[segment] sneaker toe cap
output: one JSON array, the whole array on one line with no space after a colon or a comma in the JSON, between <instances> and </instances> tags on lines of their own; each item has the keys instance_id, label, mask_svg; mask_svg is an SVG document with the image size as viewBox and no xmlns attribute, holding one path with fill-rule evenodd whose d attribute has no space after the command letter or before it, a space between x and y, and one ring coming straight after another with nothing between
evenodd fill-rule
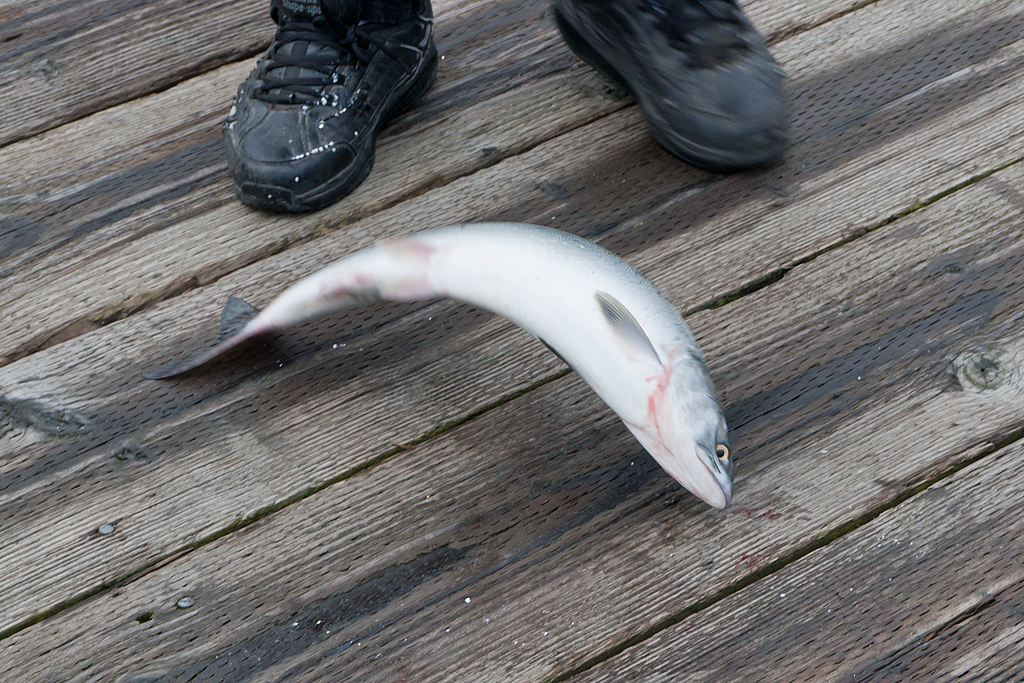
<instances>
[{"instance_id":1,"label":"sneaker toe cap","mask_svg":"<svg viewBox=\"0 0 1024 683\"><path fill-rule=\"evenodd\" d=\"M239 131L237 125L224 131L229 164L237 185L255 182L263 186L278 186L296 194L302 194L320 186L327 180L342 172L353 163L356 155L352 147L342 142L330 141L320 142L308 132L304 136L301 127L305 122L296 120L297 112L272 111L255 125ZM306 141L312 139L312 144Z\"/></svg>"},{"instance_id":2,"label":"sneaker toe cap","mask_svg":"<svg viewBox=\"0 0 1024 683\"><path fill-rule=\"evenodd\" d=\"M256 163L289 163L308 154L311 150L307 144L303 129L306 125L303 113L294 108L265 111L261 116L253 116L247 125L233 125L228 133L231 142L238 156Z\"/></svg>"},{"instance_id":3,"label":"sneaker toe cap","mask_svg":"<svg viewBox=\"0 0 1024 683\"><path fill-rule=\"evenodd\" d=\"M788 140L787 109L780 72L770 63L745 60L725 68L698 70L687 89L665 99L660 109L665 120L661 127L674 141L661 141L672 151L686 158L696 157L707 162L700 165L712 168L737 169L770 163L781 156ZM680 135L676 131L685 131L685 139ZM691 150L688 154L679 150Z\"/></svg>"}]
</instances>

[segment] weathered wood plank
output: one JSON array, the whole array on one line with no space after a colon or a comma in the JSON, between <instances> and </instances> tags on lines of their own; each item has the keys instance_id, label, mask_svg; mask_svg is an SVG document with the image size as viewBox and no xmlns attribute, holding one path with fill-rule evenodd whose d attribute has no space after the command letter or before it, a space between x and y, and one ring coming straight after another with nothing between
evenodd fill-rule
<instances>
[{"instance_id":1,"label":"weathered wood plank","mask_svg":"<svg viewBox=\"0 0 1024 683\"><path fill-rule=\"evenodd\" d=\"M789 164L775 172L731 178L712 190L718 201L694 202L690 197L695 183L708 176L671 162L638 130L627 151L614 151L575 169L574 180L565 185L542 178L564 221L572 220L591 234L648 209L649 193L624 192L630 183L662 192L677 191L695 211L685 215L674 201L662 226L705 220L711 214L753 207L743 221L764 219L765 200L779 207L817 190L823 207L835 207L838 167L861 157L855 170L864 184L877 180L877 165L895 161L885 155L886 147L913 130L922 129L926 140L936 136L929 123L966 103L983 110L986 104L975 101L986 88L998 92L1013 65L992 57L1021 36L1020 20L1011 3L980 3L941 8L931 16L911 7L894 14L889 4L860 11L883 23L861 26L850 18L779 46L780 56L795 75L795 136L806 143L795 147ZM428 185L480 167L482 156L512 154L582 122L579 117L603 115L623 103L608 100L592 74L580 67L574 72L553 74L540 89L521 93L530 101L522 106L515 92L420 132L416 144L398 133L381 155L390 171L379 171L346 203L311 217L279 219L259 216L233 203L181 222L176 207L192 212L203 199L170 196L169 205L157 203L138 214L91 229L87 240L53 252L9 279L0 295L0 307L11 310L11 333L0 339L0 358L8 360L97 326L282 249L284 245L330 231ZM985 100L995 110L963 112L978 130L963 131L972 143L921 149L919 185L894 184L895 199L850 216L850 231L881 218L883 208L897 210L988 163L1018 149L1018 131L1012 117L998 115L1005 105ZM488 215L488 209L462 200L437 219L448 223ZM438 134L453 127L466 133L445 146L448 162L428 165ZM928 17L951 14L951 23L923 36L917 33ZM623 185L611 196L599 178L612 172ZM865 41L877 46L879 52L848 60ZM988 80L971 76L972 64L988 64ZM475 119L504 122L484 129L459 123ZM1001 126L988 131L980 122L996 116ZM508 107L526 112L521 120L507 118ZM473 200L501 184L472 190ZM489 211L515 215L507 205ZM752 261L751 278L764 274ZM522 131L522 121L530 121L530 131ZM367 226L346 227L358 234ZM931 45L941 56L931 59ZM554 110L544 102L560 101ZM624 227L636 233L635 221ZM778 220L789 214L772 212ZM652 239L665 233L651 230ZM105 273L97 287L97 272Z\"/></svg>"},{"instance_id":2,"label":"weathered wood plank","mask_svg":"<svg viewBox=\"0 0 1024 683\"><path fill-rule=\"evenodd\" d=\"M93 117L5 150L0 165L0 175L11 179L1 193L5 208L0 236L0 277L4 277L5 305L14 306L23 292L35 290L54 271L66 271L73 263L89 273L102 263L103 255L142 235L173 230L176 223L229 202L248 219L259 215L239 209L229 190L219 139L219 122L250 63L229 66L165 92ZM456 176L496 162L510 149L532 145L551 133L551 121L559 119L563 131L582 100L597 99L612 108L597 105L590 118L627 104L605 96L593 74L589 93L551 88L549 74L566 70L574 60L557 39L554 29L535 17L515 34L508 31L508 7L477 4L477 14L463 10L449 28L459 32L456 48L446 50L447 59L435 87L417 110L388 129L380 146L385 174L379 172L332 216L335 227ZM567 106L535 117L536 130L525 133L525 142L507 138L509 126L499 127L489 136L477 126L460 125L460 121L495 117L495 110L477 106L498 96L504 108L521 109L518 100L542 101L555 95ZM282 230L259 248L265 253L309 233L309 221L302 227ZM81 320L80 310L62 336L72 336L78 328L96 327L102 319ZM398 164L389 164L394 147L403 151ZM448 131L447 145L436 144L441 131ZM194 275L186 269L179 283ZM34 334L30 323L21 333ZM577 63L573 72L587 72Z\"/></svg>"},{"instance_id":3,"label":"weathered wood plank","mask_svg":"<svg viewBox=\"0 0 1024 683\"><path fill-rule=\"evenodd\" d=\"M5 210L0 222L0 273L7 296L0 304L21 309L21 294L34 291L55 272L95 268L99 258L138 236L173 230L176 223L233 201L224 170L219 140L219 120L250 65L249 60L189 81L169 91L108 111L6 150L0 161L0 176L17 180L0 191ZM292 230L277 226L250 251L257 256L281 249L281 245L351 221L429 186L492 163L511 152L536 143L547 131L542 124L553 116L570 119L579 112L572 102L584 98L585 118L573 124L563 119L560 131L623 106L591 73L577 64L570 75L577 88L529 87L536 79L565 70L572 60L537 3L461 3L439 4L439 43L447 57L437 83L415 112L386 132L382 141L377 174L326 220L317 220L313 225L291 222ZM11 360L39 347L68 339L125 313L108 300L104 312L66 306L59 321L40 330L30 317L0 344L0 359ZM470 107L522 85L528 86L498 108L507 119L507 111L531 110L519 102L559 101L561 110L528 117L533 126L522 145L505 139L497 132L481 142L479 125L460 126L459 121L490 120L499 113ZM759 20L781 32L822 19L824 8L812 5L784 10L752 7ZM196 272L187 268L157 283L164 295L186 288ZM390 146L389 137L412 127L414 141L402 136ZM231 205L246 220L259 221L258 215ZM151 284L150 277L137 278L135 287L143 291ZM446 130L447 146L435 144L441 130ZM239 255L219 256L236 266ZM472 111L453 120L459 109ZM393 164L393 147L402 150ZM205 220L215 222L223 217L209 216ZM115 16L117 7L105 11Z\"/></svg>"},{"instance_id":4,"label":"weathered wood plank","mask_svg":"<svg viewBox=\"0 0 1024 683\"><path fill-rule=\"evenodd\" d=\"M1024 671L1024 636L1021 623L1024 606L1024 581L996 594L978 605L976 611L939 627L887 656L864 667L846 680L870 683L889 681L1001 681L1009 683L1019 679ZM1005 557L1010 547L997 548L1000 556ZM1000 566L988 567L988 573L1001 570ZM960 567L944 569L957 572ZM999 487L1008 482L999 481Z\"/></svg>"},{"instance_id":5,"label":"weathered wood plank","mask_svg":"<svg viewBox=\"0 0 1024 683\"><path fill-rule=\"evenodd\" d=\"M1024 550L1024 500L1005 493L1024 487L1024 442L1019 441L931 488L858 530L580 676L578 683L690 681L944 681L1019 680L1024 654L1020 607L1024 591L1024 567L1019 559Z\"/></svg>"},{"instance_id":6,"label":"weathered wood plank","mask_svg":"<svg viewBox=\"0 0 1024 683\"><path fill-rule=\"evenodd\" d=\"M105 108L165 88L198 73L256 53L273 36L273 27L267 18L265 2L226 0L204 3L201 7L183 0L72 0L43 4L21 3L6 10L0 29L0 100L28 105L7 108L0 124L0 144L16 141Z\"/></svg>"},{"instance_id":7,"label":"weathered wood plank","mask_svg":"<svg viewBox=\"0 0 1024 683\"><path fill-rule=\"evenodd\" d=\"M42 3L17 2L6 5L0 14L0 100L25 105L8 109L0 125L0 146L36 134L103 109L173 86L178 82L263 49L274 35L265 0L224 0L203 4L202 9L181 0L58 0ZM769 35L788 35L858 6L857 0L776 3L765 0L744 3L753 20ZM475 39L476 31L459 23L467 13L498 11L521 18L543 12L547 2L454 2L442 0L433 2L440 36L454 36L454 41Z\"/></svg>"},{"instance_id":8,"label":"weathered wood plank","mask_svg":"<svg viewBox=\"0 0 1024 683\"><path fill-rule=\"evenodd\" d=\"M1005 189L1018 186L1024 172L1019 164L792 271L782 282L726 306L690 317L729 399L728 412L739 447L738 505L721 514L710 510L666 479L617 421L574 376L559 380L148 574L5 640L5 673L31 679L61 671L68 679L164 677L197 680L451 680L453 676L540 681L565 671L885 502L1024 423L1024 333L1020 325L1024 286L1024 246L1018 238L1022 207ZM177 451L187 481L167 482L179 489L232 494L214 475L256 478L239 450L232 461L217 458L201 426L189 433L191 452ZM126 544L143 531L139 517L118 519L117 532L103 539L81 528L53 544ZM271 451L282 426L264 425L260 406L249 405L250 427L229 437ZM260 400L281 406L290 400L284 383L263 382ZM233 420L212 404L202 408L221 431ZM407 367L418 367L425 358L412 348ZM306 403L293 409L321 425ZM174 606L185 595L197 602L183 611ZM985 348L996 368L975 361ZM894 444L923 446L894 453ZM106 656L116 642L119 658ZM678 301L680 284L668 293Z\"/></svg>"},{"instance_id":9,"label":"weathered wood plank","mask_svg":"<svg viewBox=\"0 0 1024 683\"><path fill-rule=\"evenodd\" d=\"M180 156L179 166L190 172L187 152L199 144L214 146L220 135L219 124L238 85L254 64L250 59L189 80L167 92L107 111L33 140L7 149L0 163L0 172L9 179L3 203L20 205L41 215L52 215L56 209L41 211L33 203L46 202L48 193L79 195L73 198L64 197L63 210L90 199L95 204L117 204L116 198L102 197L100 202L81 187L105 179L108 184L113 182L109 175L116 171L125 174L120 183L140 192L137 176L150 164L161 161L169 166L168 157ZM526 24L514 41L508 35L508 8L499 4L447 3L449 11L459 11L460 20L449 28L462 34L453 42L443 30L439 38L448 58L433 89L418 109L416 120L435 118L440 113L470 106L536 79L540 70L528 60L514 58L515 51L530 55L538 50L551 58L548 71L565 69L569 59L564 50L552 56L547 46L557 42L554 30L537 19ZM490 49L487 64L476 64L483 45ZM75 219L75 215L61 215L63 222ZM444 97L453 90L462 97ZM178 179L169 173L162 180Z\"/></svg>"},{"instance_id":10,"label":"weathered wood plank","mask_svg":"<svg viewBox=\"0 0 1024 683\"><path fill-rule=\"evenodd\" d=\"M215 174L226 188L223 164L211 170L209 156L221 164L219 125L237 86L252 65L248 60L192 79L169 91L123 106L7 149L0 163L0 174L9 179L2 203L24 211L17 216L24 221L50 220L49 231L82 232L81 224L88 221L90 233L97 228L96 207L124 217L126 198L142 194L152 202L157 187L167 194L193 190L196 181L190 176ZM385 134L385 138L420 122L442 118L534 81L553 71L566 70L571 60L565 49L551 50L558 42L553 28L534 18L512 36L507 26L520 16L505 17L508 7L476 4L476 15L456 4L448 9L463 10L451 29L461 32L456 41L440 37L448 59L433 89L418 108ZM33 264L14 260L5 252L1 272L9 273ZM425 160L439 180L446 164L443 158ZM413 191L419 184L411 182L405 192ZM200 202L198 207L196 214L209 209ZM483 46L489 49L484 59L479 55ZM42 250L44 254L55 250L52 245ZM112 185L122 194L112 196Z\"/></svg>"},{"instance_id":11,"label":"weathered wood plank","mask_svg":"<svg viewBox=\"0 0 1024 683\"><path fill-rule=\"evenodd\" d=\"M15 146L0 169L36 168L36 172L6 188L1 277L0 307L12 315L11 333L0 342L0 361L7 361L97 327L146 304L203 283L298 241L335 229L431 187L491 165L504 158L629 104L626 98L602 85L598 76L571 56L549 24L535 19L514 34L491 14L464 16L457 25L469 34L447 56L438 84L420 107L387 129L378 148L378 169L359 189L338 205L310 217L277 217L260 214L240 205L230 191L219 138L219 121L246 69L231 66L168 91ZM110 288L110 277L97 282L96 272L116 271L132 291ZM179 239L197 227L206 236L206 246ZM70 286L78 294L72 303L63 296L51 298L54 287ZM110 136L122 138L113 155L104 149L103 141ZM140 126L126 136L118 133L132 119ZM165 115L175 101L184 121ZM77 150L70 161L60 156L68 145ZM201 110L190 104L197 99L211 104ZM217 248L217 241L228 237L230 248ZM96 161L112 156L110 167ZM518 111L523 118L506 116L508 111ZM490 52L480 57L483 41Z\"/></svg>"},{"instance_id":12,"label":"weathered wood plank","mask_svg":"<svg viewBox=\"0 0 1024 683\"><path fill-rule=\"evenodd\" d=\"M398 325L380 327L381 321L397 319L393 309L378 309L288 337L282 355L289 367L277 372L274 356L257 362L257 381L247 380L244 367L179 384L154 386L137 380L143 370L196 341L196 330L207 329L228 292L266 301L270 291L350 249L356 237L340 234L288 252L117 326L0 371L0 387L18 424L0 444L6 453L2 501L5 524L21 548L32 548L42 529L61 529L39 551L51 561L44 566L23 553L10 560L30 564L33 572L0 571L32 586L44 574L49 592L5 607L6 625L222 528L227 523L321 483L384 452L391 441L406 442L448 421L458 419L553 372L558 364L537 346L474 313L443 305L418 310L404 309ZM716 240L717 267L706 277L707 258L698 249L677 258L670 279L657 269L649 271L680 307L688 308L737 286L748 275L735 253L756 255L752 247L733 248L721 236L736 214L725 214L666 240L639 229L633 248L637 262L656 261L655 252L682 251L673 244L707 244ZM544 179L555 158L578 170L571 154L588 155L588 148L573 144L534 152L478 175L479 189L498 184L536 205L520 211L546 211L562 200L560 192L546 198ZM622 130L628 111L605 120L601 136L579 132L622 156L607 159L620 173L633 149L616 145L641 131L639 120ZM736 235L768 253L783 220L799 223L799 208L762 205L763 230ZM403 212L427 225L446 199L483 192L458 183L403 206ZM80 543L99 525L122 516L135 524L115 548ZM847 223L819 223L821 240L810 253L842 236ZM337 352L323 345L354 333L361 346ZM984 129L1006 132L980 95ZM368 234L385 234L394 216L382 214ZM614 175L610 174L608 215L614 216ZM983 83L1001 83L980 66L976 72ZM969 140L977 131L966 123L959 128ZM696 202L708 196L697 188L689 198ZM562 187L586 181L570 175ZM67 433L79 435L71 441L53 438ZM427 326L435 315L446 327ZM881 115L904 113L890 106ZM480 346L479 353L455 352ZM894 155L896 142L883 153ZM195 439L207 446L197 452ZM278 453L289 452L287 465Z\"/></svg>"}]
</instances>

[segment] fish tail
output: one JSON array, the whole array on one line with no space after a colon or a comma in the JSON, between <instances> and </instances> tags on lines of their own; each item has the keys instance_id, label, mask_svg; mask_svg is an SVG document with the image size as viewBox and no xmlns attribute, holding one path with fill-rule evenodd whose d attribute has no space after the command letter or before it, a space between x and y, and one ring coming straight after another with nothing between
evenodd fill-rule
<instances>
[{"instance_id":1,"label":"fish tail","mask_svg":"<svg viewBox=\"0 0 1024 683\"><path fill-rule=\"evenodd\" d=\"M389 239L374 247L354 254L292 285L261 311L234 297L230 298L222 316L221 331L215 346L197 357L147 374L146 378L163 379L189 372L225 354L253 338L356 305L382 300L412 301L445 296L430 280L430 258L437 248L414 238Z\"/></svg>"},{"instance_id":2,"label":"fish tail","mask_svg":"<svg viewBox=\"0 0 1024 683\"><path fill-rule=\"evenodd\" d=\"M287 327L353 306L382 300L397 301L411 301L432 298L443 295L430 281L430 259L436 248L415 238L398 238L388 240L343 259L294 284L268 305L266 309L250 321L243 332L258 333Z\"/></svg>"}]
</instances>

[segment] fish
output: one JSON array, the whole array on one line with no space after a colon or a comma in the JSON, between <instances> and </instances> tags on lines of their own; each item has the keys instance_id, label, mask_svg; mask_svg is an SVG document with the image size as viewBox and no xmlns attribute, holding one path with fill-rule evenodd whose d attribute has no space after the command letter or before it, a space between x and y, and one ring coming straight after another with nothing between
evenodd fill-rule
<instances>
[{"instance_id":1,"label":"fish","mask_svg":"<svg viewBox=\"0 0 1024 683\"><path fill-rule=\"evenodd\" d=\"M147 376L154 379L165 379L192 371L252 339L348 307L382 300L403 302L450 297L500 314L536 337L583 379L623 422L639 442L673 479L714 508L723 509L731 502L733 466L726 422L702 352L678 311L649 280L618 256L587 240L561 230L519 223L475 223L430 230L387 240L343 258L289 287L261 311L232 296L222 316L222 336L213 348L191 360Z\"/></svg>"}]
</instances>

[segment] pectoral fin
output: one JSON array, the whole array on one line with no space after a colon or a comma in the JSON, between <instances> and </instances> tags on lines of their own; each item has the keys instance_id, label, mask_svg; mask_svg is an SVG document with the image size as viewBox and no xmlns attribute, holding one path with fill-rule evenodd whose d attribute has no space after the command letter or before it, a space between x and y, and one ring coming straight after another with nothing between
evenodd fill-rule
<instances>
[{"instance_id":1,"label":"pectoral fin","mask_svg":"<svg viewBox=\"0 0 1024 683\"><path fill-rule=\"evenodd\" d=\"M621 302L606 292L598 291L595 295L599 308L609 326L613 337L626 356L633 360L643 360L654 363L657 367L661 367L662 363L652 343L637 321Z\"/></svg>"}]
</instances>

